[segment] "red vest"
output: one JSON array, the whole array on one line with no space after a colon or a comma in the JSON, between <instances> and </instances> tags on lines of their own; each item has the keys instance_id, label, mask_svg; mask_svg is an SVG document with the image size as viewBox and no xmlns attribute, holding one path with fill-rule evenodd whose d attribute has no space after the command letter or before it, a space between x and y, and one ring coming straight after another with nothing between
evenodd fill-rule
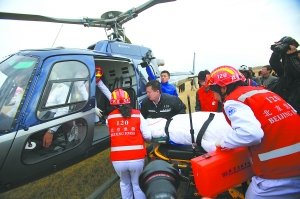
<instances>
[{"instance_id":1,"label":"red vest","mask_svg":"<svg viewBox=\"0 0 300 199\"><path fill-rule=\"evenodd\" d=\"M201 111L214 112L218 112L218 103L219 103L217 99L215 98L214 93L214 92L210 90L207 92L205 91L204 86L203 86L198 89L198 99L200 103L201 109Z\"/></svg>"},{"instance_id":2,"label":"red vest","mask_svg":"<svg viewBox=\"0 0 300 199\"><path fill-rule=\"evenodd\" d=\"M108 115L108 122L109 130L111 141L111 146L110 161L116 161L133 160L140 159L144 158L147 154L144 142L140 128L140 111L138 110L132 109L130 118L123 118L119 110L117 109L113 111Z\"/></svg>"},{"instance_id":3,"label":"red vest","mask_svg":"<svg viewBox=\"0 0 300 199\"><path fill-rule=\"evenodd\" d=\"M260 121L262 130L265 132L260 144L254 145L249 147L253 162L252 169L257 176L268 179L285 178L300 175L300 130L299 132L300 117L292 107L284 100L281 97L274 93L265 89L249 86L240 86L226 97L225 100L235 100L243 103L251 108L258 121Z\"/></svg>"}]
</instances>

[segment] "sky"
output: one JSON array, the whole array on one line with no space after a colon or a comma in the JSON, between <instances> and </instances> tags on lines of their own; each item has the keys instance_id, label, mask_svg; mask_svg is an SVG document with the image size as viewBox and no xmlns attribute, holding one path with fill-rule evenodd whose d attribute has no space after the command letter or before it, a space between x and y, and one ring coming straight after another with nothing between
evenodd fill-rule
<instances>
[{"instance_id":1,"label":"sky","mask_svg":"<svg viewBox=\"0 0 300 199\"><path fill-rule=\"evenodd\" d=\"M192 70L194 53L195 53L195 73L206 69L211 70L222 65L229 65L237 68L242 65L253 67L267 65L271 54L270 45L284 36L290 36L300 42L300 0L178 0L173 2L158 4L140 13L138 17L124 24L126 34L133 44L146 46L152 49L155 57L165 60L165 66L160 70L179 71L186 72ZM107 39L104 29L92 27L88 28L81 25L76 25L41 22L33 22L9 20L0 20L0 59L7 55L11 54L23 49L46 48L60 46L85 49L98 41ZM105 12L114 10L124 12L132 8L137 7L146 2L145 0L44 0L0 0L0 12L8 12L40 15L59 18L65 18L80 19L84 17L98 18Z\"/></svg>"}]
</instances>

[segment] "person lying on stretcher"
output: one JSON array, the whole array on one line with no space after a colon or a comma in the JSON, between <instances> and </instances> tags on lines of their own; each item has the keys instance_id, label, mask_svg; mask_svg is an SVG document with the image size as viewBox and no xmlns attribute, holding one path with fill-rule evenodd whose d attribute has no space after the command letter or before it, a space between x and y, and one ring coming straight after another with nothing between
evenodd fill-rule
<instances>
[{"instance_id":1,"label":"person lying on stretcher","mask_svg":"<svg viewBox=\"0 0 300 199\"><path fill-rule=\"evenodd\" d=\"M216 149L215 143L219 140L223 138L224 135L231 132L232 130L231 126L228 124L223 114L224 113L213 113L215 114L214 118L208 126L203 136L201 143L203 149L208 152L215 151ZM168 129L169 133L169 137L170 143L185 145L191 145L192 143L190 131L190 123L189 114L180 114L172 117L172 120L169 125ZM155 119L150 118L146 119L153 138L163 138L167 137L165 131L165 127L167 120L164 118L157 118ZM210 112L193 112L192 115L192 120L194 132L194 140L196 141L199 132L202 126L209 116Z\"/></svg>"}]
</instances>

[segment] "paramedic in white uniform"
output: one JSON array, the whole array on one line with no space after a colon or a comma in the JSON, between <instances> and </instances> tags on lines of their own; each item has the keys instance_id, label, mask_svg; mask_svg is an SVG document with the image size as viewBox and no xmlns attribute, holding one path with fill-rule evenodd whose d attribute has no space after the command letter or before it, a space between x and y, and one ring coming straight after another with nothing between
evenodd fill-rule
<instances>
[{"instance_id":1,"label":"paramedic in white uniform","mask_svg":"<svg viewBox=\"0 0 300 199\"><path fill-rule=\"evenodd\" d=\"M115 106L116 109L109 114L107 120L110 137L110 159L116 172L120 178L120 184L122 199L146 199L145 195L140 188L139 183L139 177L143 169L144 163L144 159L147 155L147 151L144 143L144 139L150 141L151 139L151 133L148 128L145 120L139 110L133 109L130 105L130 98L127 92L121 89L117 89L112 92L110 103L111 106Z\"/></svg>"}]
</instances>

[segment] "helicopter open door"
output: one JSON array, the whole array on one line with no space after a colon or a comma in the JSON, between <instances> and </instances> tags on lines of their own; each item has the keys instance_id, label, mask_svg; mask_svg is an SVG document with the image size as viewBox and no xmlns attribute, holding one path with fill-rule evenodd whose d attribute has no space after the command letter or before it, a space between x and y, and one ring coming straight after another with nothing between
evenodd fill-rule
<instances>
[{"instance_id":1,"label":"helicopter open door","mask_svg":"<svg viewBox=\"0 0 300 199\"><path fill-rule=\"evenodd\" d=\"M129 95L131 100L131 107L138 109L139 104L137 96L140 89L140 79L145 79L137 72L139 71L135 66L130 60L114 60L106 59L95 57L95 65L100 67L103 69L104 73L101 79L111 92L117 88L121 88L126 91ZM108 100L99 89L96 89L96 93L97 105L104 113L106 116L111 111L109 106L109 102Z\"/></svg>"}]
</instances>

